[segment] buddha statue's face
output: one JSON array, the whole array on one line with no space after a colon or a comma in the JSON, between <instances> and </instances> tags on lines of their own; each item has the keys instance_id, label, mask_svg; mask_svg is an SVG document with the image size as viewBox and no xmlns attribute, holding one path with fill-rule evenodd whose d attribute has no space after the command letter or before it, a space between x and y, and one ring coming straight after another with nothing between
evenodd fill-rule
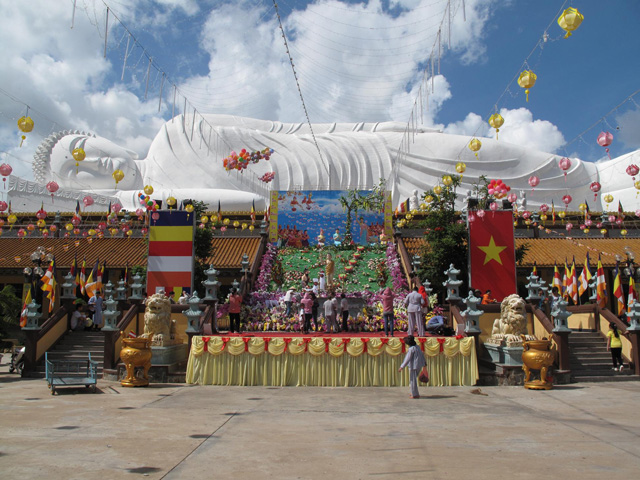
<instances>
[{"instance_id":1,"label":"buddha statue's face","mask_svg":"<svg viewBox=\"0 0 640 480\"><path fill-rule=\"evenodd\" d=\"M141 174L134 159L137 158L137 154L101 137L91 137L84 135L71 135L64 136L55 146L51 154L50 165L53 179L63 188L90 190L114 189L127 190L135 189L142 184ZM85 152L85 159L77 164L71 152L77 148L82 148ZM115 170L122 170L124 177L117 185L112 175Z\"/></svg>"}]
</instances>

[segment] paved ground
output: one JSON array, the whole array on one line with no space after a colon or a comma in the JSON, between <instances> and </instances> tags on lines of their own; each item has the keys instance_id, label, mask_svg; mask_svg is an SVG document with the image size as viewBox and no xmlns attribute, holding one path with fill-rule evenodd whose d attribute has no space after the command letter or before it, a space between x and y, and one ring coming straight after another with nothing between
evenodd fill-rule
<instances>
[{"instance_id":1,"label":"paved ground","mask_svg":"<svg viewBox=\"0 0 640 480\"><path fill-rule=\"evenodd\" d=\"M68 389L51 396L44 380L22 380L7 373L7 355L0 366L0 479L114 479L138 477L176 479L263 479L457 479L546 478L578 479L637 479L640 471L640 382L567 385L548 392L532 392L520 387L482 387L482 395L472 394L473 387L422 388L422 399L410 400L408 388L316 388L206 387L179 385L157 385L141 389L122 388L118 383L99 382L100 394Z\"/></svg>"}]
</instances>

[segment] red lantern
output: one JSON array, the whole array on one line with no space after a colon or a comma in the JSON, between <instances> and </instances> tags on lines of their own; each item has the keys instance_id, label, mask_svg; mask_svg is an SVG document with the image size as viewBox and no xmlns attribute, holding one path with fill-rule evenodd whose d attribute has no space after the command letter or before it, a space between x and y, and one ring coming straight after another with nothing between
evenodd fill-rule
<instances>
[{"instance_id":1,"label":"red lantern","mask_svg":"<svg viewBox=\"0 0 640 480\"><path fill-rule=\"evenodd\" d=\"M12 172L12 168L9 164L4 163L0 165L0 173L3 177L4 189L6 189L6 177L8 177Z\"/></svg>"},{"instance_id":2,"label":"red lantern","mask_svg":"<svg viewBox=\"0 0 640 480\"><path fill-rule=\"evenodd\" d=\"M566 182L567 172L570 168L572 164L570 159L566 157L562 157L564 158L561 158L558 164L561 169L563 171L565 179L565 184Z\"/></svg>"},{"instance_id":3,"label":"red lantern","mask_svg":"<svg viewBox=\"0 0 640 480\"><path fill-rule=\"evenodd\" d=\"M2 201L0 201L0 212L3 212L7 210L8 206L8 204L6 202Z\"/></svg>"},{"instance_id":4,"label":"red lantern","mask_svg":"<svg viewBox=\"0 0 640 480\"><path fill-rule=\"evenodd\" d=\"M598 193L601 189L601 185L599 182L595 181L590 184L590 188L593 193L594 191L594 202L597 198L597 191Z\"/></svg>"},{"instance_id":5,"label":"red lantern","mask_svg":"<svg viewBox=\"0 0 640 480\"><path fill-rule=\"evenodd\" d=\"M529 185L532 187L532 191L533 191L540 181L539 177L538 177L534 175L530 177L528 181Z\"/></svg>"},{"instance_id":6,"label":"red lantern","mask_svg":"<svg viewBox=\"0 0 640 480\"><path fill-rule=\"evenodd\" d=\"M51 194L52 202L53 204L54 194L54 193L58 191L59 187L59 186L55 181L51 181L46 184L47 191L48 190Z\"/></svg>"},{"instance_id":7,"label":"red lantern","mask_svg":"<svg viewBox=\"0 0 640 480\"><path fill-rule=\"evenodd\" d=\"M569 194L562 196L562 200L565 205L565 208L567 208L570 203L571 203L572 199L571 195L567 195Z\"/></svg>"},{"instance_id":8,"label":"red lantern","mask_svg":"<svg viewBox=\"0 0 640 480\"><path fill-rule=\"evenodd\" d=\"M633 181L635 182L635 176L640 172L640 168L636 165L634 164L630 164L626 169L626 173L630 176L631 176Z\"/></svg>"},{"instance_id":9,"label":"red lantern","mask_svg":"<svg viewBox=\"0 0 640 480\"><path fill-rule=\"evenodd\" d=\"M83 198L83 203L85 207L86 207L90 206L94 204L94 199L89 195L88 195Z\"/></svg>"},{"instance_id":10,"label":"red lantern","mask_svg":"<svg viewBox=\"0 0 640 480\"><path fill-rule=\"evenodd\" d=\"M613 135L609 132L602 132L598 135L597 139L597 143L601 146L603 147L607 147L612 144L613 139ZM610 159L611 159L609 152L609 148L605 148L605 150Z\"/></svg>"}]
</instances>

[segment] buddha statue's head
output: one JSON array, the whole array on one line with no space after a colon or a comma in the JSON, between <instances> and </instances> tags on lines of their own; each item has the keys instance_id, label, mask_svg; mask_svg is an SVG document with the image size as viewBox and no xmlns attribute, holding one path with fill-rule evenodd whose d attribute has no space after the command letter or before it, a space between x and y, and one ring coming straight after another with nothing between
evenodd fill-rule
<instances>
[{"instance_id":1,"label":"buddha statue's head","mask_svg":"<svg viewBox=\"0 0 640 480\"><path fill-rule=\"evenodd\" d=\"M33 167L35 180L40 183L46 184L50 181L55 181L63 188L90 190L116 189L116 183L112 176L113 172L121 169L125 176L117 185L117 189L128 190L140 188L143 182L140 171L136 163L137 154L104 138L78 131L61 131L53 134L46 138L35 151ZM85 159L79 163L74 159L72 153L75 148L82 148L85 153Z\"/></svg>"}]
</instances>

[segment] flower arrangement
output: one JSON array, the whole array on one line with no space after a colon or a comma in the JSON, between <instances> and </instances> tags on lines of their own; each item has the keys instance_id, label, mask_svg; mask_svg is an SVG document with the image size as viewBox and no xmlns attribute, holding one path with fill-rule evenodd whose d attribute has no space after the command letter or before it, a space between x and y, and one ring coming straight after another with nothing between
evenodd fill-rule
<instances>
[{"instance_id":1,"label":"flower arrangement","mask_svg":"<svg viewBox=\"0 0 640 480\"><path fill-rule=\"evenodd\" d=\"M394 243L389 243L386 250L387 266L388 270L391 274L393 287L396 291L408 289L408 285L402 270L399 258Z\"/></svg>"}]
</instances>

